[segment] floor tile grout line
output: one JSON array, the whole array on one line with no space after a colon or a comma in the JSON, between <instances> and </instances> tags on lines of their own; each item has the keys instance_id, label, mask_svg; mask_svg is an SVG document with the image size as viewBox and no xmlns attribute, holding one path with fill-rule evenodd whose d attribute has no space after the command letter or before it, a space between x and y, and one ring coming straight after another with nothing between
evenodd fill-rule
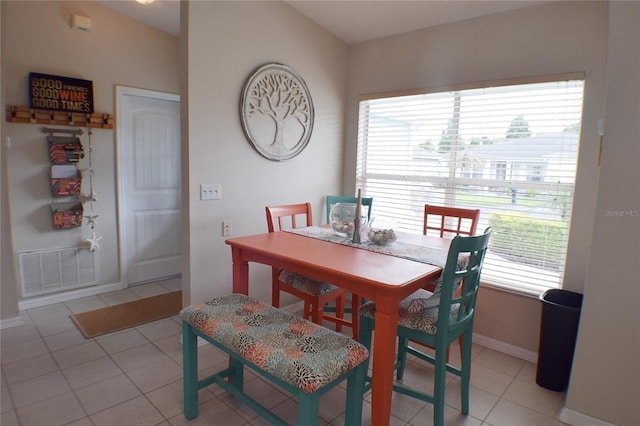
<instances>
[{"instance_id":1,"label":"floor tile grout line","mask_svg":"<svg viewBox=\"0 0 640 426\"><path fill-rule=\"evenodd\" d=\"M25 341L38 340L42 343L47 355L51 357L58 372L63 375L65 382L69 387L77 402L80 406L85 414L89 422L91 422L90 417L78 396L78 392L81 388L77 390L71 387L71 383L61 366L58 359L52 355L59 351L69 349L75 346L84 344L92 341L96 343L100 349L118 368L118 375L123 375L132 383L139 394L136 397L120 403L124 403L144 395L146 402L152 406L160 415L164 420L157 424L162 424L166 422L170 423L170 419L176 417L165 417L159 406L156 406L149 397L150 394L166 386L170 386L181 380L180 378L171 381L155 388L151 389L147 392L143 392L139 385L135 383L129 374L134 370L127 372L119 365L115 362L114 355L121 352L108 353L106 347L101 343L99 338L92 338L80 343L75 342L70 346L62 348L54 351L51 345L52 340L51 338L57 334L67 332L70 330L64 330L51 334L44 335L43 332L48 330L43 330L39 325L48 314L41 309L37 309L42 313L35 316L27 310L23 311L27 318L24 325L32 327L35 332L33 339L29 339ZM553 419L557 420L559 411L552 417L533 408L525 406L508 398L507 397L509 389L518 381L529 384L532 382L528 377L531 373L524 370L529 367L529 362L523 361L517 370L513 374L504 372L488 366L484 364L477 364L477 357L488 349L478 345L474 345L475 353L473 352L472 363L478 365L482 365L489 370L508 375L509 379L505 387L500 391L499 395L495 395L497 399L492 405L483 419L479 419L473 416L469 416L481 421L483 425L488 426L487 420L495 410L498 404L502 401L506 401L528 411ZM112 333L113 336L133 329L144 337L144 344L150 344L157 350L172 361L171 365L175 365L181 369L179 358L169 355L174 352L165 352L162 348L159 343L164 337L152 339L153 334L148 336L140 329L148 324L138 326ZM12 405L12 410L19 422L18 410L15 406L15 399L10 386L6 380L5 368L7 364L2 363L3 369L2 373L3 377L3 385L7 387L7 391ZM245 425L251 425L257 417L255 416L248 420L237 412L227 401L209 390L213 399L217 400L236 412ZM335 418L328 421L323 418L321 424L330 424L341 416L339 413ZM179 318L173 316L167 318L179 325ZM65 309L69 312L74 313L70 306L63 302ZM286 403L291 400L291 396L287 396L287 398L278 405ZM90 360L83 363L75 365L72 367L80 366L84 364L96 360ZM170 288L164 288L168 292L177 290ZM454 377L448 381L448 385L457 378ZM413 419L408 422L401 422L409 426ZM139 298L144 298L139 294L133 292ZM451 408L456 408L451 405L446 404ZM523 372L528 376L521 376ZM120 303L127 303L127 301L123 301ZM165 346L169 351L169 347ZM19 408L21 409L28 406Z\"/></svg>"}]
</instances>

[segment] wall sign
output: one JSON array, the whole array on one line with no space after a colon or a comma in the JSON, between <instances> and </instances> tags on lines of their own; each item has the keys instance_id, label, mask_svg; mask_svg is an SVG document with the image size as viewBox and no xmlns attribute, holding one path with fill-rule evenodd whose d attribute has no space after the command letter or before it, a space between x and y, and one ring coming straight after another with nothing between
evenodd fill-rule
<instances>
[{"instance_id":1,"label":"wall sign","mask_svg":"<svg viewBox=\"0 0 640 426\"><path fill-rule=\"evenodd\" d=\"M249 78L245 84L241 100L241 114L242 126L248 140L261 155L273 161L281 161L289 159L299 154L307 145L311 136L314 120L314 109L310 93L303 79L291 68L285 65L273 63L265 65L257 69Z\"/></svg>"},{"instance_id":2,"label":"wall sign","mask_svg":"<svg viewBox=\"0 0 640 426\"><path fill-rule=\"evenodd\" d=\"M93 96L93 81L36 73L29 73L29 106L33 109L42 109L56 111L63 111L77 113L94 113Z\"/></svg>"}]
</instances>

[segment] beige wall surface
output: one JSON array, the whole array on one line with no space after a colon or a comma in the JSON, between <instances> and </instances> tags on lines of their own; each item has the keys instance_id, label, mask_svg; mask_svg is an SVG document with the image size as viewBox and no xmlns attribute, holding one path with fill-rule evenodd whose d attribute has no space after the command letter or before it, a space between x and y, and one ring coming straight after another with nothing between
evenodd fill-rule
<instances>
[{"instance_id":1,"label":"beige wall surface","mask_svg":"<svg viewBox=\"0 0 640 426\"><path fill-rule=\"evenodd\" d=\"M6 105L28 106L28 73L35 72L85 79L93 81L95 111L115 114L115 85L121 85L173 93L179 93L179 40L175 37L134 20L90 1L2 1L3 18L2 33L3 93L3 112ZM49 162L43 125L11 123L3 122L3 142L5 136L11 138L11 148L4 151L6 158L13 248L2 246L2 262L13 263L15 253L27 250L80 246L91 234L87 225L69 230L53 230L49 204L53 201L49 189ZM116 197L115 130L94 129L92 138L94 170L94 191L99 199L94 204L94 213L98 214L96 234L102 235L99 252L100 276L99 285L119 283L117 216ZM13 306L16 282L2 278L2 306ZM90 31L73 30L69 24L72 13L90 17L93 25ZM83 145L88 146L87 131L86 127L81 138ZM3 318L11 312L3 309Z\"/></svg>"},{"instance_id":2,"label":"beige wall surface","mask_svg":"<svg viewBox=\"0 0 640 426\"><path fill-rule=\"evenodd\" d=\"M597 194L597 208L591 257L584 292L584 300L571 381L566 404L569 409L618 425L640 425L640 310L637 305L640 300L640 193L638 186L640 179L640 98L640 2L610 2L608 77L604 141L601 166L601 177Z\"/></svg>"},{"instance_id":3,"label":"beige wall surface","mask_svg":"<svg viewBox=\"0 0 640 426\"><path fill-rule=\"evenodd\" d=\"M231 252L221 233L221 220L232 220L234 237L267 231L265 206L310 201L314 207L314 223L324 223L324 195L339 193L341 178L343 133L348 46L283 2L192 2L181 10L188 13L188 63L183 65L187 70L188 89L182 93L183 104L187 98L188 117L182 128L188 128L188 152L183 157L183 171L188 169L188 176L183 174L183 206L188 205L189 217L182 234L190 236L184 251L191 302L231 292ZM244 137L239 118L239 104L244 82L257 67L270 62L283 63L295 69L308 85L315 107L315 124L309 145L297 156L284 162L270 161L258 154ZM270 268L251 264L250 269L250 293L257 297L270 302ZM222 199L215 201L199 201L199 187L201 183L222 183ZM285 305L293 299L286 298L281 302Z\"/></svg>"},{"instance_id":4,"label":"beige wall surface","mask_svg":"<svg viewBox=\"0 0 640 426\"><path fill-rule=\"evenodd\" d=\"M14 263L12 254L12 237L9 210L9 197L7 173L7 163L6 144L1 142L5 141L5 130L4 125L0 127L0 283L15 283L15 276ZM15 318L19 315L17 300L17 285L9 285L1 288L2 298L0 305L0 318ZM4 15L0 6L0 59L0 101L0 105L5 105L4 94L5 63L4 58L4 46L2 32Z\"/></svg>"},{"instance_id":5,"label":"beige wall surface","mask_svg":"<svg viewBox=\"0 0 640 426\"><path fill-rule=\"evenodd\" d=\"M604 115L603 99L607 40L607 2L559 2L448 24L351 46L349 72L349 91L347 109L344 174L344 188L353 187L355 180L358 96L366 94L429 88L449 87L462 84L579 71L586 72L584 111L574 209L564 287L581 293L585 278L595 207L593 194L598 178L597 158L598 122ZM501 294L487 289L479 297L475 332L479 334L535 352L537 347L540 308L538 299L509 293Z\"/></svg>"}]
</instances>

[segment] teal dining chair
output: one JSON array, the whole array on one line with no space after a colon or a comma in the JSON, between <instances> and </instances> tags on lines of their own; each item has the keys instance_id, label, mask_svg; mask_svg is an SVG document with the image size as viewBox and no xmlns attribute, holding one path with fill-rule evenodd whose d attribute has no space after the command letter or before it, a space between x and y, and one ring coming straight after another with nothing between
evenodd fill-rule
<instances>
[{"instance_id":1,"label":"teal dining chair","mask_svg":"<svg viewBox=\"0 0 640 426\"><path fill-rule=\"evenodd\" d=\"M406 364L406 355L410 354L435 366L433 393L428 393L394 381L393 391L434 404L434 414L433 425L440 426L444 424L444 408L446 377L447 371L461 378L461 412L466 415L469 411L469 391L472 339L475 309L482 267L492 228L487 228L483 234L478 236L455 236L449 248L446 264L442 273L442 284L439 305L433 307L425 301L433 294L421 288L400 303L397 333L398 337L398 347L396 363L396 379L402 380ZM375 303L369 301L360 308L360 342L371 351L372 334L375 327ZM462 335L462 348L461 365L458 367L448 363L446 355L448 346ZM416 342L435 348L435 355L430 355L409 345L409 341ZM468 262L458 262L463 256L468 258Z\"/></svg>"},{"instance_id":2,"label":"teal dining chair","mask_svg":"<svg viewBox=\"0 0 640 426\"><path fill-rule=\"evenodd\" d=\"M353 196L340 196L326 195L326 213L327 223L331 222L330 221L330 213L331 209L335 204L340 203L357 203L357 197ZM367 220L371 220L371 214L373 199L373 197L361 197L362 206L368 206L367 216Z\"/></svg>"},{"instance_id":3,"label":"teal dining chair","mask_svg":"<svg viewBox=\"0 0 640 426\"><path fill-rule=\"evenodd\" d=\"M449 238L458 235L463 235L470 236L475 235L481 211L478 209L471 209L425 204L424 209L423 234L426 235L431 231L436 231L432 234L439 234L440 238ZM430 283L423 288L433 292L435 288L439 288L436 283ZM462 350L462 338L460 338L460 350ZM449 359L449 348L447 351L447 362ZM438 297L437 293L434 297Z\"/></svg>"}]
</instances>

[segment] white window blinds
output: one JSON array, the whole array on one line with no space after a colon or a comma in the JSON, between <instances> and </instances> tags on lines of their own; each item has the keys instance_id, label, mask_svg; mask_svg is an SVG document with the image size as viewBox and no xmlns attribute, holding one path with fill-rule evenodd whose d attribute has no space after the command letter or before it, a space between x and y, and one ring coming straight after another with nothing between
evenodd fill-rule
<instances>
[{"instance_id":1,"label":"white window blinds","mask_svg":"<svg viewBox=\"0 0 640 426\"><path fill-rule=\"evenodd\" d=\"M515 84L431 93L368 99L360 102L356 180L364 195L375 198L373 215L392 216L404 231L422 232L424 203L481 209L478 233L491 225L493 232L483 272L483 282L533 294L562 285L575 180L582 110L583 80L574 76L570 79L537 83Z\"/></svg>"}]
</instances>

